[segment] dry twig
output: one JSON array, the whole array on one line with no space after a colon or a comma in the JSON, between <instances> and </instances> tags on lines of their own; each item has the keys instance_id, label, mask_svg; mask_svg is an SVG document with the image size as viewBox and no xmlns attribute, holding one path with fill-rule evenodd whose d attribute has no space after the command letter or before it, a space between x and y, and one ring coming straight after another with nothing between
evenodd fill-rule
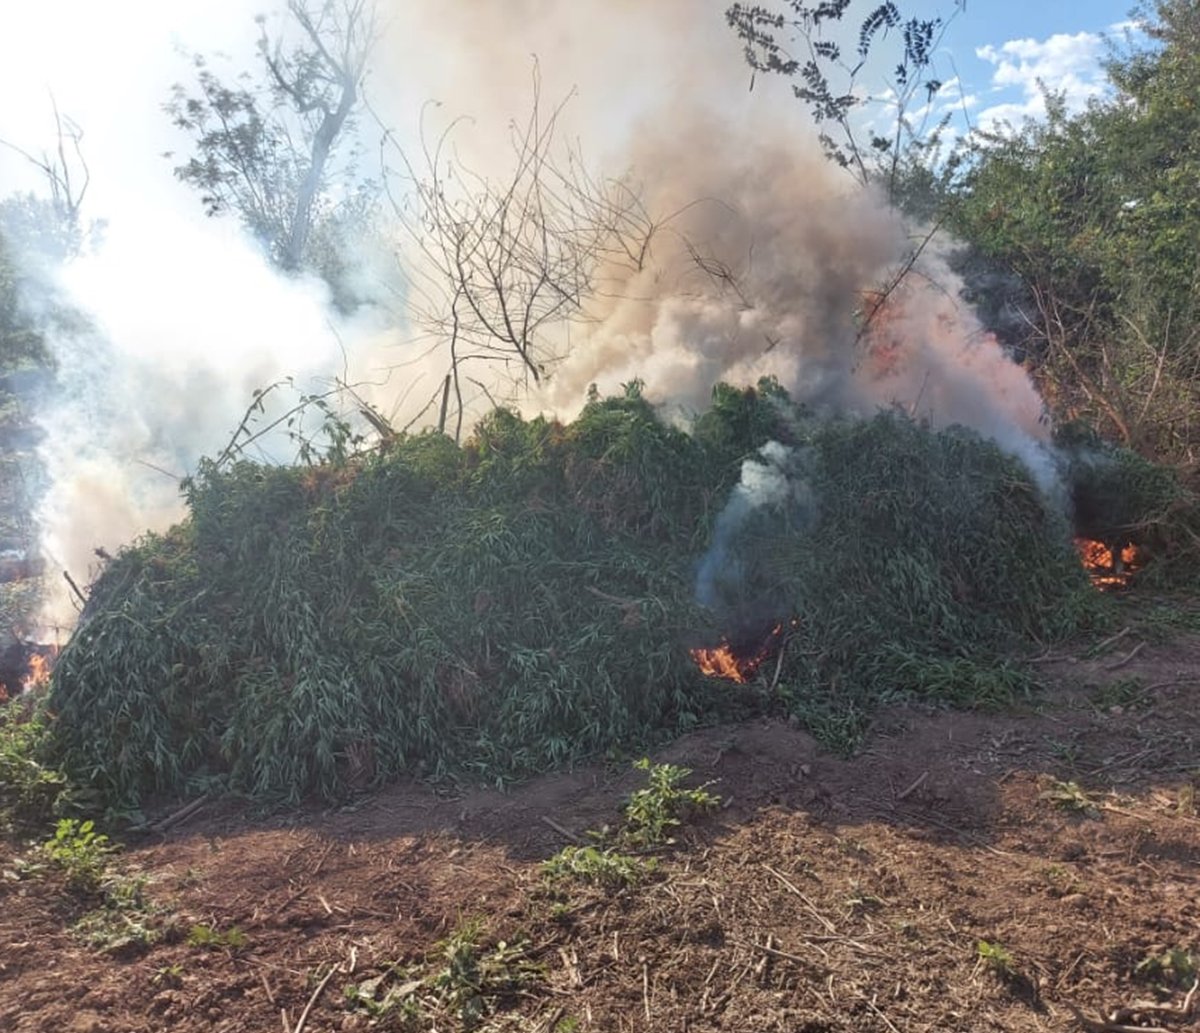
<instances>
[{"instance_id":1,"label":"dry twig","mask_svg":"<svg viewBox=\"0 0 1200 1033\"><path fill-rule=\"evenodd\" d=\"M1130 652L1115 662L1105 666L1105 670L1110 671L1118 669L1124 666L1134 659L1145 646L1147 642L1143 641L1135 646Z\"/></svg>"},{"instance_id":2,"label":"dry twig","mask_svg":"<svg viewBox=\"0 0 1200 1033\"><path fill-rule=\"evenodd\" d=\"M800 898L812 915L831 933L836 933L836 926L828 919L818 911L810 899L783 875L769 865L763 865L765 869L782 883L787 889Z\"/></svg>"},{"instance_id":3,"label":"dry twig","mask_svg":"<svg viewBox=\"0 0 1200 1033\"><path fill-rule=\"evenodd\" d=\"M291 1033L303 1033L309 1014L335 973L339 971L340 966L334 965L315 988Z\"/></svg>"},{"instance_id":4,"label":"dry twig","mask_svg":"<svg viewBox=\"0 0 1200 1033\"><path fill-rule=\"evenodd\" d=\"M551 818L545 815L541 815L541 821L574 844L580 845L584 842L579 836L573 833Z\"/></svg>"}]
</instances>

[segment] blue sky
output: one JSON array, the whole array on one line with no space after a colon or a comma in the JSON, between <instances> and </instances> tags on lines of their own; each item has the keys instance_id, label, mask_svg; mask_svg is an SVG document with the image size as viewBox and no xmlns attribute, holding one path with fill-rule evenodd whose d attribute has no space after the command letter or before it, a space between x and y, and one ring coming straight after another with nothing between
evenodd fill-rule
<instances>
[{"instance_id":1,"label":"blue sky","mask_svg":"<svg viewBox=\"0 0 1200 1033\"><path fill-rule=\"evenodd\" d=\"M1027 115L1037 116L1044 112L1038 80L1056 92L1064 90L1069 108L1076 109L1105 87L1101 63L1107 53L1105 36L1120 44L1130 19L1131 0L1090 0L1081 4L1062 0L967 0L965 8L951 19L941 47L939 77L951 85L944 91L943 102L960 107L965 97L971 117L978 125L1000 118L1015 122ZM947 17L955 12L954 0L912 0L899 4L905 17ZM860 0L851 11L871 9L866 0Z\"/></svg>"}]
</instances>

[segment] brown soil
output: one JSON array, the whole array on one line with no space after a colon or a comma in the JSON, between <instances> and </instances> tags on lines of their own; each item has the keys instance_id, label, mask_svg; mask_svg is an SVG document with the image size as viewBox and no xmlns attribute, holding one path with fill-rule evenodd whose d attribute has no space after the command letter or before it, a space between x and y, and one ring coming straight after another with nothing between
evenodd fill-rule
<instances>
[{"instance_id":1,"label":"brown soil","mask_svg":"<svg viewBox=\"0 0 1200 1033\"><path fill-rule=\"evenodd\" d=\"M1117 669L1136 643L1116 641L1102 659L1048 661L1043 666L1060 688L1020 715L897 710L882 716L869 743L855 759L839 760L784 723L762 721L689 735L653 757L694 768L693 783L713 779L724 808L682 830L649 881L616 890L571 882L549 890L539 866L575 835L619 821L622 801L642 775L621 764L548 777L508 792L478 790L447 796L419 783L394 787L338 811L262 816L211 803L170 832L129 842L121 867L148 875L163 935L153 946L102 951L73 927L87 907L58 877L23 869L11 846L0 867L0 1030L138 1033L152 1031L451 1030L466 1028L456 1000L435 979L447 966L441 944L473 917L480 919L479 952L521 944L526 977L483 990L476 1029L555 1031L1054 1031L1153 1026L1175 1031L1200 1018L1180 1009L1193 978L1185 961L1200 959L1200 821L1193 800L1200 772L1200 640L1146 646ZM376 1019L347 1000L348 984L396 988L401 1004ZM197 924L222 934L239 929L246 943L200 946L187 935ZM1175 967L1154 963L1174 949ZM1098 1021L1121 1007L1115 1026Z\"/></svg>"}]
</instances>

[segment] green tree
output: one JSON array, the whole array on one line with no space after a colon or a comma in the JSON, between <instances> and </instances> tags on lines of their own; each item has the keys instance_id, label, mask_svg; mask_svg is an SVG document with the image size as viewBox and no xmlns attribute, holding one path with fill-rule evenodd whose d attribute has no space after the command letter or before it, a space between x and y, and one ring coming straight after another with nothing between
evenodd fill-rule
<instances>
[{"instance_id":1,"label":"green tree","mask_svg":"<svg viewBox=\"0 0 1200 1033\"><path fill-rule=\"evenodd\" d=\"M269 34L265 18L259 16L259 76L241 75L232 86L217 74L203 55L193 56L197 80L191 89L177 83L165 108L176 125L193 137L195 152L175 169L176 176L198 190L207 214L236 213L281 270L313 270L329 282L340 304L353 304L345 283L345 238L350 228L366 218L374 202L375 187L358 176L352 139L377 28L374 0L288 0L285 23L276 35Z\"/></svg>"},{"instance_id":2,"label":"green tree","mask_svg":"<svg viewBox=\"0 0 1200 1033\"><path fill-rule=\"evenodd\" d=\"M726 10L726 20L743 44L745 58L755 74L779 74L791 80L794 96L809 107L827 157L856 176L860 182L881 181L892 198L901 172L917 158L922 168L930 165L919 158L937 147L940 126L932 128L926 124L930 103L943 85L935 72L933 58L951 19L966 6L964 0L956 0L950 18L904 18L893 0L873 4L862 17L853 49L847 50L833 37L835 28L847 15L855 0L823 0L813 4L786 0L772 5L735 3ZM894 65L886 84L895 107L895 121L886 135L865 130L864 108L873 98L861 88L860 74L880 42L891 34L899 38ZM913 109L923 99L925 115L913 122Z\"/></svg>"},{"instance_id":3,"label":"green tree","mask_svg":"<svg viewBox=\"0 0 1200 1033\"><path fill-rule=\"evenodd\" d=\"M1020 290L1004 286L1002 300L981 275L981 294L1019 308L1026 320L1024 347L1033 358L1052 402L1063 416L1085 418L1122 443L1152 456L1190 458L1200 429L1195 415L1200 407L1200 250L1200 109L1200 4L1195 0L1164 0L1143 10L1148 42L1113 56L1106 68L1115 91L1080 114L1069 115L1060 99L1049 97L1046 120L982 138L952 199L952 225L994 269L1014 274Z\"/></svg>"}]
</instances>

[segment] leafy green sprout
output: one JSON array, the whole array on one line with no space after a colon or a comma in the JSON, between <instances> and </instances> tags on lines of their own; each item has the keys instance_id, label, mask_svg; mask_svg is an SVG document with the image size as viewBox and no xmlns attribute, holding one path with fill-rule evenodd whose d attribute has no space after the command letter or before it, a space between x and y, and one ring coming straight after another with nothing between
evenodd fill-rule
<instances>
[{"instance_id":1,"label":"leafy green sprout","mask_svg":"<svg viewBox=\"0 0 1200 1033\"><path fill-rule=\"evenodd\" d=\"M574 879L612 887L628 886L643 881L657 871L657 859L637 856L627 850L648 850L673 844L669 831L681 825L684 819L719 806L720 798L708 791L707 787L685 788L681 785L692 773L690 769L670 764L652 764L647 757L634 762L635 769L646 773L646 784L632 793L624 809L624 822L617 832L589 833L598 843L584 846L568 846L542 864L543 875L552 880ZM616 845L602 845L608 839L614 839Z\"/></svg>"},{"instance_id":2,"label":"leafy green sprout","mask_svg":"<svg viewBox=\"0 0 1200 1033\"><path fill-rule=\"evenodd\" d=\"M1184 949L1176 947L1162 953L1149 955L1136 965L1135 974L1142 978L1167 986L1188 985L1200 978L1200 957Z\"/></svg>"},{"instance_id":3,"label":"leafy green sprout","mask_svg":"<svg viewBox=\"0 0 1200 1033\"><path fill-rule=\"evenodd\" d=\"M717 808L720 802L719 797L707 791L707 785L690 789L682 788L681 783L692 774L691 769L669 764L652 765L647 757L634 762L635 769L646 772L648 785L633 792L625 808L625 827L621 834L624 841L644 847L651 847L674 842L668 835L669 830L682 825L683 818Z\"/></svg>"},{"instance_id":4,"label":"leafy green sprout","mask_svg":"<svg viewBox=\"0 0 1200 1033\"><path fill-rule=\"evenodd\" d=\"M151 981L153 985L171 988L177 988L182 985L185 969L182 964L177 963L158 967Z\"/></svg>"},{"instance_id":5,"label":"leafy green sprout","mask_svg":"<svg viewBox=\"0 0 1200 1033\"><path fill-rule=\"evenodd\" d=\"M1094 798L1074 780L1064 781L1052 778L1045 790L1041 791L1040 798L1054 803L1062 809L1095 818L1100 817L1100 808Z\"/></svg>"},{"instance_id":6,"label":"leafy green sprout","mask_svg":"<svg viewBox=\"0 0 1200 1033\"><path fill-rule=\"evenodd\" d=\"M656 871L657 866L654 858L643 859L608 848L602 849L592 845L584 846L568 846L545 862L542 867L543 874L552 880L573 879L614 887L632 885L642 881Z\"/></svg>"},{"instance_id":7,"label":"leafy green sprout","mask_svg":"<svg viewBox=\"0 0 1200 1033\"><path fill-rule=\"evenodd\" d=\"M54 835L42 844L42 853L66 874L68 887L77 892L91 894L99 892L107 874L110 860L117 848L106 835L96 832L93 820L61 819L56 824Z\"/></svg>"},{"instance_id":8,"label":"leafy green sprout","mask_svg":"<svg viewBox=\"0 0 1200 1033\"><path fill-rule=\"evenodd\" d=\"M483 946L484 926L479 918L462 921L447 938L438 944L432 957L421 967L395 967L379 975L344 987L344 997L348 1005L365 1012L374 1019L396 1014L403 1025L452 1010L463 1030L475 1029L494 1009L498 998L528 988L543 976L543 967L529 958L527 945L522 941L499 941L490 947Z\"/></svg>"},{"instance_id":9,"label":"leafy green sprout","mask_svg":"<svg viewBox=\"0 0 1200 1033\"><path fill-rule=\"evenodd\" d=\"M244 948L249 945L249 939L246 933L238 926L234 926L225 931L206 924L195 924L190 930L186 941L190 946L212 950L223 949L235 952Z\"/></svg>"},{"instance_id":10,"label":"leafy green sprout","mask_svg":"<svg viewBox=\"0 0 1200 1033\"><path fill-rule=\"evenodd\" d=\"M1000 944L979 939L976 949L978 963L985 967L996 975L1004 979L1010 979L1017 973L1013 956L1010 951Z\"/></svg>"},{"instance_id":11,"label":"leafy green sprout","mask_svg":"<svg viewBox=\"0 0 1200 1033\"><path fill-rule=\"evenodd\" d=\"M1091 701L1095 708L1102 712L1116 712L1143 707L1147 704L1148 698L1145 687L1141 679L1136 677L1117 678L1101 686L1092 694Z\"/></svg>"}]
</instances>

